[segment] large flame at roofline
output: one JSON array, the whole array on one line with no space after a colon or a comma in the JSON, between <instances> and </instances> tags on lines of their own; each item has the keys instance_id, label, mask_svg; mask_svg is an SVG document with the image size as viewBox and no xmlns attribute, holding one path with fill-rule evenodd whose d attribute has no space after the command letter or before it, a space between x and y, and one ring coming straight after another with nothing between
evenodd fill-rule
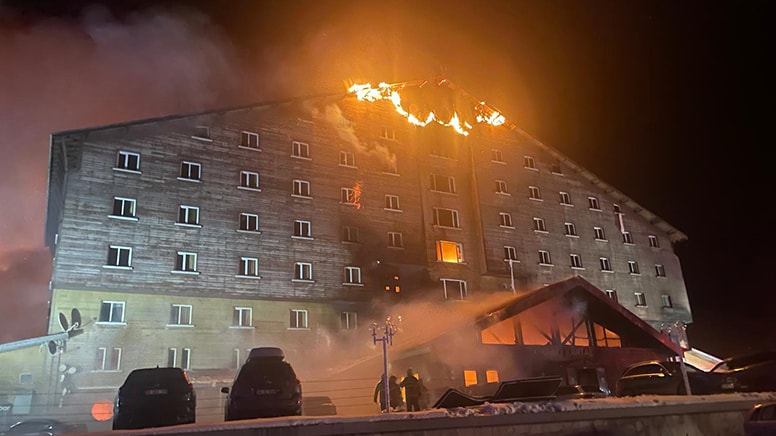
<instances>
[{"instance_id":1,"label":"large flame at roofline","mask_svg":"<svg viewBox=\"0 0 776 436\"><path fill-rule=\"evenodd\" d=\"M444 117L437 115L438 111L429 110L427 115L423 116L414 114L403 105L401 93L407 84L393 85L381 82L376 88L369 84L354 84L347 90L352 93L361 101L373 102L381 100L388 100L392 102L397 112L404 117L412 124L419 126L425 126L433 122L446 127L450 127L460 134L466 136L473 127L457 110L448 108L449 117ZM483 101L476 103L472 103L472 107L463 108L473 114L473 121L499 127L507 122L503 115L489 107ZM438 82L436 86L441 86L447 83L446 79ZM418 86L423 87L425 82Z\"/></svg>"}]
</instances>

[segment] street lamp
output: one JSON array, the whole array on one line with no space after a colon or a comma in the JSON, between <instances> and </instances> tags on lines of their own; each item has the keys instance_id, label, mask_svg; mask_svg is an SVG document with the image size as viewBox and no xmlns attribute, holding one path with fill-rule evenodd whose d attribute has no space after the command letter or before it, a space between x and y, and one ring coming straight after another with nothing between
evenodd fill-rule
<instances>
[{"instance_id":1,"label":"street lamp","mask_svg":"<svg viewBox=\"0 0 776 436\"><path fill-rule=\"evenodd\" d=\"M373 338L373 343L382 342L383 354L383 383L385 403L385 413L390 413L390 392L388 382L387 344L390 343L392 346L392 338L395 333L395 326L392 322L390 316L387 316L383 327L382 328L382 336L378 338L378 330L380 327L376 322L372 324L371 330Z\"/></svg>"}]
</instances>

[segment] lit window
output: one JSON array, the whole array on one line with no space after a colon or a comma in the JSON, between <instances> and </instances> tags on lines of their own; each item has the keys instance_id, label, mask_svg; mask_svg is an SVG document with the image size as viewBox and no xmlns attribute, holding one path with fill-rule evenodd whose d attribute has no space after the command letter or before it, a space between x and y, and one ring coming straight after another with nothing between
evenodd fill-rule
<instances>
[{"instance_id":1,"label":"lit window","mask_svg":"<svg viewBox=\"0 0 776 436\"><path fill-rule=\"evenodd\" d=\"M181 357L180 368L184 370L189 370L191 366L191 349L189 348L182 348L181 351Z\"/></svg>"},{"instance_id":2,"label":"lit window","mask_svg":"<svg viewBox=\"0 0 776 436\"><path fill-rule=\"evenodd\" d=\"M497 162L504 163L502 151L497 149L492 149L492 158L491 156L492 161Z\"/></svg>"},{"instance_id":3,"label":"lit window","mask_svg":"<svg viewBox=\"0 0 776 436\"><path fill-rule=\"evenodd\" d=\"M496 192L500 194L508 194L508 191L507 182L503 180L496 180Z\"/></svg>"},{"instance_id":4,"label":"lit window","mask_svg":"<svg viewBox=\"0 0 776 436\"><path fill-rule=\"evenodd\" d=\"M442 227L459 228L460 226L459 219L459 215L457 210L438 208L434 208L434 225Z\"/></svg>"},{"instance_id":5,"label":"lit window","mask_svg":"<svg viewBox=\"0 0 776 436\"><path fill-rule=\"evenodd\" d=\"M116 166L114 169L129 171L140 171L140 154L132 152L124 151L119 151L118 154Z\"/></svg>"},{"instance_id":6,"label":"lit window","mask_svg":"<svg viewBox=\"0 0 776 436\"><path fill-rule=\"evenodd\" d=\"M98 347L95 362L95 371L119 371L121 368L121 356L122 348L116 348Z\"/></svg>"},{"instance_id":7,"label":"lit window","mask_svg":"<svg viewBox=\"0 0 776 436\"><path fill-rule=\"evenodd\" d=\"M236 369L240 368L243 362L240 358L240 349L236 347L233 351L232 358L232 368Z\"/></svg>"},{"instance_id":8,"label":"lit window","mask_svg":"<svg viewBox=\"0 0 776 436\"><path fill-rule=\"evenodd\" d=\"M444 300L451 299L465 300L468 295L467 289L467 285L466 281L453 279L441 279L444 295Z\"/></svg>"},{"instance_id":9,"label":"lit window","mask_svg":"<svg viewBox=\"0 0 776 436\"><path fill-rule=\"evenodd\" d=\"M474 370L464 370L464 386L469 386L478 384L477 383L477 372Z\"/></svg>"},{"instance_id":10,"label":"lit window","mask_svg":"<svg viewBox=\"0 0 776 436\"><path fill-rule=\"evenodd\" d=\"M312 264L303 262L296 262L295 267L294 280L307 281L312 281Z\"/></svg>"},{"instance_id":11,"label":"lit window","mask_svg":"<svg viewBox=\"0 0 776 436\"><path fill-rule=\"evenodd\" d=\"M456 189L455 178L451 176L447 176L432 174L430 177L430 186L432 191L444 192L449 193L456 193Z\"/></svg>"},{"instance_id":12,"label":"lit window","mask_svg":"<svg viewBox=\"0 0 776 436\"><path fill-rule=\"evenodd\" d=\"M638 263L635 261L628 261L628 266L630 275L631 274L640 274Z\"/></svg>"},{"instance_id":13,"label":"lit window","mask_svg":"<svg viewBox=\"0 0 776 436\"><path fill-rule=\"evenodd\" d=\"M257 190L260 189L259 180L259 173L255 172L247 171L241 171L240 176L240 188Z\"/></svg>"},{"instance_id":14,"label":"lit window","mask_svg":"<svg viewBox=\"0 0 776 436\"><path fill-rule=\"evenodd\" d=\"M539 188L535 186L529 186L529 198L535 200L541 200L541 196Z\"/></svg>"},{"instance_id":15,"label":"lit window","mask_svg":"<svg viewBox=\"0 0 776 436\"><path fill-rule=\"evenodd\" d=\"M616 302L618 302L618 299L616 290L611 289L607 289L606 291L605 289L605 294L611 299Z\"/></svg>"},{"instance_id":16,"label":"lit window","mask_svg":"<svg viewBox=\"0 0 776 436\"><path fill-rule=\"evenodd\" d=\"M633 244L633 240L632 235L630 232L624 232L623 234L622 232L623 242L623 243L628 244Z\"/></svg>"},{"instance_id":17,"label":"lit window","mask_svg":"<svg viewBox=\"0 0 776 436\"><path fill-rule=\"evenodd\" d=\"M125 314L125 302L115 301L102 301L100 308L100 314L99 312L98 322L107 323L123 323Z\"/></svg>"},{"instance_id":18,"label":"lit window","mask_svg":"<svg viewBox=\"0 0 776 436\"><path fill-rule=\"evenodd\" d=\"M524 159L524 167L528 169L536 169L536 166L534 158L529 156L525 156Z\"/></svg>"},{"instance_id":19,"label":"lit window","mask_svg":"<svg viewBox=\"0 0 776 436\"><path fill-rule=\"evenodd\" d=\"M175 266L175 271L180 272L197 272L197 254L192 252L184 252L180 251L182 252L177 252Z\"/></svg>"},{"instance_id":20,"label":"lit window","mask_svg":"<svg viewBox=\"0 0 776 436\"><path fill-rule=\"evenodd\" d=\"M601 257L600 259L599 257L599 263L602 271L612 271L611 264L609 259L605 257Z\"/></svg>"},{"instance_id":21,"label":"lit window","mask_svg":"<svg viewBox=\"0 0 776 436\"><path fill-rule=\"evenodd\" d=\"M258 258L252 257L240 257L240 264L239 268L238 275L246 277L259 277L259 263Z\"/></svg>"},{"instance_id":22,"label":"lit window","mask_svg":"<svg viewBox=\"0 0 776 436\"><path fill-rule=\"evenodd\" d=\"M341 190L341 203L346 204L354 205L358 205L360 200L359 195L356 190L351 188L343 187Z\"/></svg>"},{"instance_id":23,"label":"lit window","mask_svg":"<svg viewBox=\"0 0 776 436\"><path fill-rule=\"evenodd\" d=\"M647 306L645 296L643 293L637 292L635 294L634 292L636 306L639 307L645 307Z\"/></svg>"},{"instance_id":24,"label":"lit window","mask_svg":"<svg viewBox=\"0 0 776 436\"><path fill-rule=\"evenodd\" d=\"M296 141L292 141L292 156L294 157L308 159L310 158L309 144L302 142Z\"/></svg>"},{"instance_id":25,"label":"lit window","mask_svg":"<svg viewBox=\"0 0 776 436\"><path fill-rule=\"evenodd\" d=\"M355 167L355 160L354 153L347 151L340 151L340 156L339 165L344 166L351 167Z\"/></svg>"},{"instance_id":26,"label":"lit window","mask_svg":"<svg viewBox=\"0 0 776 436\"><path fill-rule=\"evenodd\" d=\"M664 294L661 295L662 307L665 308L672 308L673 306L672 300L670 295Z\"/></svg>"},{"instance_id":27,"label":"lit window","mask_svg":"<svg viewBox=\"0 0 776 436\"><path fill-rule=\"evenodd\" d=\"M534 231L541 232L547 232L544 219L536 217L534 217L533 220Z\"/></svg>"},{"instance_id":28,"label":"lit window","mask_svg":"<svg viewBox=\"0 0 776 436\"><path fill-rule=\"evenodd\" d=\"M400 210L399 200L399 196L387 194L385 197L385 209L390 210Z\"/></svg>"},{"instance_id":29,"label":"lit window","mask_svg":"<svg viewBox=\"0 0 776 436\"><path fill-rule=\"evenodd\" d=\"M655 267L656 276L659 277L664 277L667 275L666 274L664 266L660 264L656 264Z\"/></svg>"},{"instance_id":30,"label":"lit window","mask_svg":"<svg viewBox=\"0 0 776 436\"><path fill-rule=\"evenodd\" d=\"M343 242L359 243L360 239L360 228L353 226L343 226Z\"/></svg>"},{"instance_id":31,"label":"lit window","mask_svg":"<svg viewBox=\"0 0 776 436\"><path fill-rule=\"evenodd\" d=\"M210 139L211 137L210 127L204 126L196 126L194 130L194 133L192 137L196 139Z\"/></svg>"},{"instance_id":32,"label":"lit window","mask_svg":"<svg viewBox=\"0 0 776 436\"><path fill-rule=\"evenodd\" d=\"M559 193L560 199L560 204L568 206L572 205L572 204L569 193L565 192L561 192Z\"/></svg>"},{"instance_id":33,"label":"lit window","mask_svg":"<svg viewBox=\"0 0 776 436\"><path fill-rule=\"evenodd\" d=\"M344 270L344 283L349 284L362 284L361 279L361 267L346 266Z\"/></svg>"},{"instance_id":34,"label":"lit window","mask_svg":"<svg viewBox=\"0 0 776 436\"><path fill-rule=\"evenodd\" d=\"M233 317L232 326L237 327L252 327L252 308L248 307L234 307L233 313Z\"/></svg>"},{"instance_id":35,"label":"lit window","mask_svg":"<svg viewBox=\"0 0 776 436\"><path fill-rule=\"evenodd\" d=\"M606 238L605 233L603 228L599 227L594 227L594 236L596 240L602 241L606 241Z\"/></svg>"},{"instance_id":36,"label":"lit window","mask_svg":"<svg viewBox=\"0 0 776 436\"><path fill-rule=\"evenodd\" d=\"M565 231L565 235L568 236L574 237L578 236L577 233L576 228L574 223L565 222L564 225Z\"/></svg>"},{"instance_id":37,"label":"lit window","mask_svg":"<svg viewBox=\"0 0 776 436\"><path fill-rule=\"evenodd\" d=\"M385 126L381 126L381 137L385 139L394 140L396 139L395 132L393 128Z\"/></svg>"},{"instance_id":38,"label":"lit window","mask_svg":"<svg viewBox=\"0 0 776 436\"><path fill-rule=\"evenodd\" d=\"M307 310L291 309L290 312L290 329L308 329L308 314Z\"/></svg>"},{"instance_id":39,"label":"lit window","mask_svg":"<svg viewBox=\"0 0 776 436\"><path fill-rule=\"evenodd\" d=\"M117 246L111 245L109 247L109 251L106 266L110 267L131 268L132 258L132 248L130 247Z\"/></svg>"},{"instance_id":40,"label":"lit window","mask_svg":"<svg viewBox=\"0 0 776 436\"><path fill-rule=\"evenodd\" d=\"M495 383L499 382L499 375L497 370L486 370L486 382L489 383Z\"/></svg>"},{"instance_id":41,"label":"lit window","mask_svg":"<svg viewBox=\"0 0 776 436\"><path fill-rule=\"evenodd\" d=\"M294 223L294 237L305 238L311 238L311 224L309 221L295 220Z\"/></svg>"},{"instance_id":42,"label":"lit window","mask_svg":"<svg viewBox=\"0 0 776 436\"><path fill-rule=\"evenodd\" d=\"M257 214L245 213L241 213L240 215L239 230L243 231L254 232L259 232L259 217Z\"/></svg>"},{"instance_id":43,"label":"lit window","mask_svg":"<svg viewBox=\"0 0 776 436\"><path fill-rule=\"evenodd\" d=\"M540 250L538 251L539 259L539 264L544 265L552 265L551 259L549 251L544 250Z\"/></svg>"},{"instance_id":44,"label":"lit window","mask_svg":"<svg viewBox=\"0 0 776 436\"><path fill-rule=\"evenodd\" d=\"M514 261L518 260L517 259L517 252L516 247L512 246L504 246L504 260L509 261L509 260Z\"/></svg>"},{"instance_id":45,"label":"lit window","mask_svg":"<svg viewBox=\"0 0 776 436\"><path fill-rule=\"evenodd\" d=\"M583 268L581 258L579 255L575 254L570 254L570 259L571 267L574 268L581 269Z\"/></svg>"},{"instance_id":46,"label":"lit window","mask_svg":"<svg viewBox=\"0 0 776 436\"><path fill-rule=\"evenodd\" d=\"M117 218L136 218L136 201L135 199L119 197L114 197L112 214L109 216Z\"/></svg>"},{"instance_id":47,"label":"lit window","mask_svg":"<svg viewBox=\"0 0 776 436\"><path fill-rule=\"evenodd\" d=\"M513 225L512 218L511 214L503 212L499 212L500 222L500 226L503 227L513 228Z\"/></svg>"},{"instance_id":48,"label":"lit window","mask_svg":"<svg viewBox=\"0 0 776 436\"><path fill-rule=\"evenodd\" d=\"M588 197L589 209L594 210L601 210L600 207L598 199L595 197Z\"/></svg>"},{"instance_id":49,"label":"lit window","mask_svg":"<svg viewBox=\"0 0 776 436\"><path fill-rule=\"evenodd\" d=\"M340 325L341 329L346 330L353 330L357 329L357 312L341 312L340 321Z\"/></svg>"},{"instance_id":50,"label":"lit window","mask_svg":"<svg viewBox=\"0 0 776 436\"><path fill-rule=\"evenodd\" d=\"M259 137L258 133L251 132L245 131L241 131L241 142L240 147L258 150L259 148Z\"/></svg>"},{"instance_id":51,"label":"lit window","mask_svg":"<svg viewBox=\"0 0 776 436\"><path fill-rule=\"evenodd\" d=\"M657 236L651 235L649 235L649 246L653 248L659 248L659 242Z\"/></svg>"},{"instance_id":52,"label":"lit window","mask_svg":"<svg viewBox=\"0 0 776 436\"><path fill-rule=\"evenodd\" d=\"M293 180L293 195L301 197L311 197L310 190L310 182L302 180Z\"/></svg>"},{"instance_id":53,"label":"lit window","mask_svg":"<svg viewBox=\"0 0 776 436\"><path fill-rule=\"evenodd\" d=\"M436 241L437 261L452 263L463 263L462 244L448 241Z\"/></svg>"},{"instance_id":54,"label":"lit window","mask_svg":"<svg viewBox=\"0 0 776 436\"><path fill-rule=\"evenodd\" d=\"M398 232L388 232L388 246L394 248L403 248L403 237L402 233Z\"/></svg>"},{"instance_id":55,"label":"lit window","mask_svg":"<svg viewBox=\"0 0 776 436\"><path fill-rule=\"evenodd\" d=\"M181 164L181 169L179 179L197 181L201 180L201 164L187 161L183 161Z\"/></svg>"},{"instance_id":56,"label":"lit window","mask_svg":"<svg viewBox=\"0 0 776 436\"><path fill-rule=\"evenodd\" d=\"M192 305L176 304L172 304L171 307L169 325L192 325Z\"/></svg>"},{"instance_id":57,"label":"lit window","mask_svg":"<svg viewBox=\"0 0 776 436\"><path fill-rule=\"evenodd\" d=\"M199 207L190 206L184 205L180 205L179 209L178 224L194 225L197 226L199 225Z\"/></svg>"}]
</instances>

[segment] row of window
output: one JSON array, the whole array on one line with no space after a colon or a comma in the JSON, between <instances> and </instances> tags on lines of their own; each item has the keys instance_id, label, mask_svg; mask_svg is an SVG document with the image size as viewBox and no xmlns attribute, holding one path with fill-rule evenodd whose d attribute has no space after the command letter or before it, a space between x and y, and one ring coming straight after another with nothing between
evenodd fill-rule
<instances>
[{"instance_id":1,"label":"row of window","mask_svg":"<svg viewBox=\"0 0 776 436\"><path fill-rule=\"evenodd\" d=\"M513 262L518 261L516 247L512 246L504 246L504 260L508 262ZM550 252L546 250L538 250L538 261L539 265L548 266L553 266L551 258ZM581 256L573 253L569 255L570 267L574 269L584 269ZM606 257L599 257L599 264L600 270L606 272L614 272L610 259ZM629 274L637 275L641 274L638 262L630 260L627 262ZM664 265L660 264L655 264L654 268L656 277L666 277L666 273Z\"/></svg>"},{"instance_id":2,"label":"row of window","mask_svg":"<svg viewBox=\"0 0 776 436\"><path fill-rule=\"evenodd\" d=\"M642 292L634 292L635 306L638 307L647 307L647 304L645 294ZM672 308L673 304L671 296L667 294L661 294L661 303L663 308ZM612 289L608 289L604 291L608 297L615 301L615 302L619 302L617 291Z\"/></svg>"}]
</instances>

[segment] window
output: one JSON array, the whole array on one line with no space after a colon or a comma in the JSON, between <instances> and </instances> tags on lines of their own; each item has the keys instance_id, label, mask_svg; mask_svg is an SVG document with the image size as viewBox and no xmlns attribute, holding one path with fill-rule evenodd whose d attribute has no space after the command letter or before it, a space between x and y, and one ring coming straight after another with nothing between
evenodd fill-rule
<instances>
[{"instance_id":1,"label":"window","mask_svg":"<svg viewBox=\"0 0 776 436\"><path fill-rule=\"evenodd\" d=\"M540 250L538 251L539 259L539 264L542 265L552 265L550 254L548 251L544 250Z\"/></svg>"},{"instance_id":2,"label":"window","mask_svg":"<svg viewBox=\"0 0 776 436\"><path fill-rule=\"evenodd\" d=\"M574 268L582 269L583 268L581 258L579 255L575 254L570 254L570 259L571 267Z\"/></svg>"},{"instance_id":3,"label":"window","mask_svg":"<svg viewBox=\"0 0 776 436\"><path fill-rule=\"evenodd\" d=\"M395 132L393 128L385 126L381 126L381 137L387 139L392 140L396 140Z\"/></svg>"},{"instance_id":4,"label":"window","mask_svg":"<svg viewBox=\"0 0 776 436\"><path fill-rule=\"evenodd\" d=\"M636 292L635 294L634 292L636 306L639 307L645 307L647 306L645 296L644 294L640 292Z\"/></svg>"},{"instance_id":5,"label":"window","mask_svg":"<svg viewBox=\"0 0 776 436\"><path fill-rule=\"evenodd\" d=\"M184 205L180 205L179 209L178 224L194 225L197 226L199 225L199 207L190 206Z\"/></svg>"},{"instance_id":6,"label":"window","mask_svg":"<svg viewBox=\"0 0 776 436\"><path fill-rule=\"evenodd\" d=\"M179 251L176 256L175 271L180 272L197 272L197 254L192 252L185 252Z\"/></svg>"},{"instance_id":7,"label":"window","mask_svg":"<svg viewBox=\"0 0 776 436\"><path fill-rule=\"evenodd\" d=\"M136 218L136 201L135 199L119 197L114 197L113 206L111 217L132 218Z\"/></svg>"},{"instance_id":8,"label":"window","mask_svg":"<svg viewBox=\"0 0 776 436\"><path fill-rule=\"evenodd\" d=\"M462 244L448 241L436 241L437 261L452 263L463 263Z\"/></svg>"},{"instance_id":9,"label":"window","mask_svg":"<svg viewBox=\"0 0 776 436\"><path fill-rule=\"evenodd\" d=\"M620 206L617 204L613 204L613 212L616 214L622 214Z\"/></svg>"},{"instance_id":10,"label":"window","mask_svg":"<svg viewBox=\"0 0 776 436\"><path fill-rule=\"evenodd\" d=\"M259 137L258 133L251 132L245 131L241 131L241 140L240 147L247 148L257 150L259 149Z\"/></svg>"},{"instance_id":11,"label":"window","mask_svg":"<svg viewBox=\"0 0 776 436\"><path fill-rule=\"evenodd\" d=\"M259 277L259 263L258 258L252 257L240 257L240 264L238 274L239 276L250 277Z\"/></svg>"},{"instance_id":12,"label":"window","mask_svg":"<svg viewBox=\"0 0 776 436\"><path fill-rule=\"evenodd\" d=\"M453 279L441 279L442 284L443 288L444 298L446 300L450 299L465 300L468 295L467 289L467 285L466 281Z\"/></svg>"},{"instance_id":13,"label":"window","mask_svg":"<svg viewBox=\"0 0 776 436\"><path fill-rule=\"evenodd\" d=\"M632 235L631 233L626 231L622 233L623 243L628 244L633 244L633 240Z\"/></svg>"},{"instance_id":14,"label":"window","mask_svg":"<svg viewBox=\"0 0 776 436\"><path fill-rule=\"evenodd\" d=\"M475 385L478 383L477 372L476 370L464 370L463 372L464 386L470 386Z\"/></svg>"},{"instance_id":15,"label":"window","mask_svg":"<svg viewBox=\"0 0 776 436\"><path fill-rule=\"evenodd\" d=\"M513 261L517 260L517 254L516 247L512 246L504 246L504 260L507 261L511 260Z\"/></svg>"},{"instance_id":16,"label":"window","mask_svg":"<svg viewBox=\"0 0 776 436\"><path fill-rule=\"evenodd\" d=\"M592 197L588 197L588 199L589 209L594 210L601 211L599 203L598 198L590 196Z\"/></svg>"},{"instance_id":17,"label":"window","mask_svg":"<svg viewBox=\"0 0 776 436\"><path fill-rule=\"evenodd\" d=\"M388 246L394 248L403 248L403 237L402 233L398 232L388 232Z\"/></svg>"},{"instance_id":18,"label":"window","mask_svg":"<svg viewBox=\"0 0 776 436\"><path fill-rule=\"evenodd\" d=\"M340 151L339 165L344 166L351 167L355 167L355 160L354 153L347 151Z\"/></svg>"},{"instance_id":19,"label":"window","mask_svg":"<svg viewBox=\"0 0 776 436\"><path fill-rule=\"evenodd\" d=\"M309 197L311 196L310 191L310 182L302 180L293 180L293 196Z\"/></svg>"},{"instance_id":20,"label":"window","mask_svg":"<svg viewBox=\"0 0 776 436\"><path fill-rule=\"evenodd\" d=\"M110 267L131 268L132 256L132 248L130 247L117 246L111 245L109 248L107 263L105 266Z\"/></svg>"},{"instance_id":21,"label":"window","mask_svg":"<svg viewBox=\"0 0 776 436\"><path fill-rule=\"evenodd\" d=\"M381 168L382 173L387 174L394 175L398 175L398 168L396 156L392 156L392 160L384 160L381 162L382 170Z\"/></svg>"},{"instance_id":22,"label":"window","mask_svg":"<svg viewBox=\"0 0 776 436\"><path fill-rule=\"evenodd\" d=\"M653 248L659 248L659 242L657 236L651 235L648 236L649 242L649 246Z\"/></svg>"},{"instance_id":23,"label":"window","mask_svg":"<svg viewBox=\"0 0 776 436\"><path fill-rule=\"evenodd\" d=\"M503 180L496 180L496 192L500 194L507 194L508 196L508 191L507 182Z\"/></svg>"},{"instance_id":24,"label":"window","mask_svg":"<svg viewBox=\"0 0 776 436\"><path fill-rule=\"evenodd\" d=\"M307 310L291 309L290 312L290 329L308 329L308 314Z\"/></svg>"},{"instance_id":25,"label":"window","mask_svg":"<svg viewBox=\"0 0 776 436\"><path fill-rule=\"evenodd\" d=\"M102 301L98 318L98 322L107 323L124 323L125 303L118 301Z\"/></svg>"},{"instance_id":26,"label":"window","mask_svg":"<svg viewBox=\"0 0 776 436\"><path fill-rule=\"evenodd\" d=\"M534 186L529 186L529 198L535 200L541 200L541 196L539 188Z\"/></svg>"},{"instance_id":27,"label":"window","mask_svg":"<svg viewBox=\"0 0 776 436\"><path fill-rule=\"evenodd\" d=\"M551 172L554 174L562 174L562 170L560 164L558 163L553 163L551 166Z\"/></svg>"},{"instance_id":28,"label":"window","mask_svg":"<svg viewBox=\"0 0 776 436\"><path fill-rule=\"evenodd\" d=\"M239 230L243 231L256 232L260 231L259 230L259 217L257 214L245 213L240 213Z\"/></svg>"},{"instance_id":29,"label":"window","mask_svg":"<svg viewBox=\"0 0 776 436\"><path fill-rule=\"evenodd\" d=\"M529 156L524 156L524 167L528 169L536 169L536 166L534 158Z\"/></svg>"},{"instance_id":30,"label":"window","mask_svg":"<svg viewBox=\"0 0 776 436\"><path fill-rule=\"evenodd\" d=\"M655 267L656 276L659 277L664 277L667 275L666 274L664 266L660 264L656 264Z\"/></svg>"},{"instance_id":31,"label":"window","mask_svg":"<svg viewBox=\"0 0 776 436\"><path fill-rule=\"evenodd\" d=\"M385 209L390 210L400 210L399 199L399 197L395 195L386 194L385 197Z\"/></svg>"},{"instance_id":32,"label":"window","mask_svg":"<svg viewBox=\"0 0 776 436\"><path fill-rule=\"evenodd\" d=\"M533 219L533 223L534 231L540 232L544 232L548 231L546 229L545 222L542 218L534 217Z\"/></svg>"},{"instance_id":33,"label":"window","mask_svg":"<svg viewBox=\"0 0 776 436\"><path fill-rule=\"evenodd\" d=\"M235 348L234 350L233 348L232 361L232 368L237 369L239 369L243 363L240 358L240 350L239 348Z\"/></svg>"},{"instance_id":34,"label":"window","mask_svg":"<svg viewBox=\"0 0 776 436\"><path fill-rule=\"evenodd\" d=\"M430 177L430 190L435 191L449 193L456 193L456 189L455 178L451 176L445 176L441 175L431 174Z\"/></svg>"},{"instance_id":35,"label":"window","mask_svg":"<svg viewBox=\"0 0 776 436\"><path fill-rule=\"evenodd\" d=\"M192 305L176 304L172 304L170 314L169 325L192 325Z\"/></svg>"},{"instance_id":36,"label":"window","mask_svg":"<svg viewBox=\"0 0 776 436\"><path fill-rule=\"evenodd\" d=\"M631 274L640 274L638 263L635 261L628 261L628 266L630 275Z\"/></svg>"},{"instance_id":37,"label":"window","mask_svg":"<svg viewBox=\"0 0 776 436\"><path fill-rule=\"evenodd\" d=\"M434 225L442 227L460 228L459 215L457 210L438 208L434 208Z\"/></svg>"},{"instance_id":38,"label":"window","mask_svg":"<svg viewBox=\"0 0 776 436\"><path fill-rule=\"evenodd\" d=\"M33 375L31 373L27 372L20 372L18 380L19 384L26 385L32 385L34 381Z\"/></svg>"},{"instance_id":39,"label":"window","mask_svg":"<svg viewBox=\"0 0 776 436\"><path fill-rule=\"evenodd\" d=\"M354 205L358 207L360 206L360 193L354 189L345 187L341 188L341 203L346 204Z\"/></svg>"},{"instance_id":40,"label":"window","mask_svg":"<svg viewBox=\"0 0 776 436\"><path fill-rule=\"evenodd\" d=\"M486 382L489 383L495 383L499 382L499 375L497 370L494 370L490 369L492 370L487 370L485 371L486 375Z\"/></svg>"},{"instance_id":41,"label":"window","mask_svg":"<svg viewBox=\"0 0 776 436\"><path fill-rule=\"evenodd\" d=\"M567 236L574 237L578 237L575 225L576 224L567 222L565 224L564 222L565 234Z\"/></svg>"},{"instance_id":42,"label":"window","mask_svg":"<svg viewBox=\"0 0 776 436\"><path fill-rule=\"evenodd\" d=\"M513 228L513 225L512 218L511 214L503 212L499 212L500 222L500 226L503 227Z\"/></svg>"},{"instance_id":43,"label":"window","mask_svg":"<svg viewBox=\"0 0 776 436\"><path fill-rule=\"evenodd\" d=\"M140 154L132 152L124 151L119 151L118 154L116 166L114 169L129 171L133 171L137 172L140 171Z\"/></svg>"},{"instance_id":44,"label":"window","mask_svg":"<svg viewBox=\"0 0 776 436\"><path fill-rule=\"evenodd\" d=\"M362 284L361 279L361 267L346 266L344 270L344 284Z\"/></svg>"},{"instance_id":45,"label":"window","mask_svg":"<svg viewBox=\"0 0 776 436\"><path fill-rule=\"evenodd\" d=\"M612 289L607 289L606 291L605 289L605 294L611 299L616 302L618 302L618 300L617 291Z\"/></svg>"},{"instance_id":46,"label":"window","mask_svg":"<svg viewBox=\"0 0 776 436\"><path fill-rule=\"evenodd\" d=\"M605 257L601 257L600 259L599 257L599 263L602 271L607 271L611 272L612 271L611 264L609 259Z\"/></svg>"},{"instance_id":47,"label":"window","mask_svg":"<svg viewBox=\"0 0 776 436\"><path fill-rule=\"evenodd\" d=\"M602 241L606 241L606 238L605 233L603 228L599 227L594 227L594 236L596 240Z\"/></svg>"},{"instance_id":48,"label":"window","mask_svg":"<svg viewBox=\"0 0 776 436\"><path fill-rule=\"evenodd\" d=\"M295 262L295 271L294 280L308 281L312 281L312 264L303 262Z\"/></svg>"},{"instance_id":49,"label":"window","mask_svg":"<svg viewBox=\"0 0 776 436\"><path fill-rule=\"evenodd\" d=\"M247 171L241 171L240 176L240 188L256 190L260 189L259 180L259 173L255 172Z\"/></svg>"},{"instance_id":50,"label":"window","mask_svg":"<svg viewBox=\"0 0 776 436\"><path fill-rule=\"evenodd\" d=\"M232 326L237 327L252 327L252 308L248 307L234 307L233 312L233 317Z\"/></svg>"},{"instance_id":51,"label":"window","mask_svg":"<svg viewBox=\"0 0 776 436\"><path fill-rule=\"evenodd\" d=\"M122 349L118 348L98 347L95 362L95 371L117 371L121 369L121 355Z\"/></svg>"},{"instance_id":52,"label":"window","mask_svg":"<svg viewBox=\"0 0 776 436\"><path fill-rule=\"evenodd\" d=\"M207 139L207 140L211 139L211 137L210 128L206 126L196 126L194 130L194 133L193 138L198 139Z\"/></svg>"},{"instance_id":53,"label":"window","mask_svg":"<svg viewBox=\"0 0 776 436\"><path fill-rule=\"evenodd\" d=\"M310 159L310 155L309 144L302 142L296 141L292 141L292 156L299 158Z\"/></svg>"},{"instance_id":54,"label":"window","mask_svg":"<svg viewBox=\"0 0 776 436\"><path fill-rule=\"evenodd\" d=\"M346 330L353 330L357 329L357 312L341 312L340 323L341 329Z\"/></svg>"},{"instance_id":55,"label":"window","mask_svg":"<svg viewBox=\"0 0 776 436\"><path fill-rule=\"evenodd\" d=\"M360 240L360 229L355 226L343 226L343 242L358 243Z\"/></svg>"},{"instance_id":56,"label":"window","mask_svg":"<svg viewBox=\"0 0 776 436\"><path fill-rule=\"evenodd\" d=\"M492 149L491 153L492 157L491 156L492 161L502 163L504 162L503 157L502 151L497 149Z\"/></svg>"},{"instance_id":57,"label":"window","mask_svg":"<svg viewBox=\"0 0 776 436\"><path fill-rule=\"evenodd\" d=\"M175 348L170 348L168 349L167 358L167 367L176 367L177 365L177 349Z\"/></svg>"},{"instance_id":58,"label":"window","mask_svg":"<svg viewBox=\"0 0 776 436\"><path fill-rule=\"evenodd\" d=\"M181 164L181 169L179 179L188 180L192 180L197 181L201 180L201 164L187 161L183 161Z\"/></svg>"},{"instance_id":59,"label":"window","mask_svg":"<svg viewBox=\"0 0 776 436\"><path fill-rule=\"evenodd\" d=\"M559 193L560 199L560 204L564 205L569 206L573 205L570 198L570 194L566 192L561 192Z\"/></svg>"},{"instance_id":60,"label":"window","mask_svg":"<svg viewBox=\"0 0 776 436\"><path fill-rule=\"evenodd\" d=\"M294 223L294 237L303 238L311 238L311 224L309 221L295 220Z\"/></svg>"},{"instance_id":61,"label":"window","mask_svg":"<svg viewBox=\"0 0 776 436\"><path fill-rule=\"evenodd\" d=\"M662 306L664 308L672 308L673 306L671 296L666 294L662 294L661 296Z\"/></svg>"}]
</instances>

